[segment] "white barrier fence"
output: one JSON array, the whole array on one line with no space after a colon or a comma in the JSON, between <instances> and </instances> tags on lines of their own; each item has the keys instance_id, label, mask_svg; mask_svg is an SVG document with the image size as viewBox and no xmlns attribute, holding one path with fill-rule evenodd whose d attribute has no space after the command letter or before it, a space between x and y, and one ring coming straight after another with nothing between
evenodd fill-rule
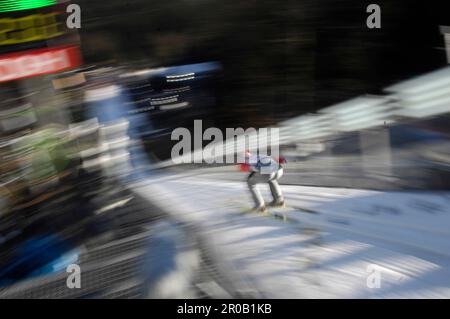
<instances>
[{"instance_id":1,"label":"white barrier fence","mask_svg":"<svg viewBox=\"0 0 450 319\"><path fill-rule=\"evenodd\" d=\"M217 157L232 155L246 147L253 151L259 145L269 143L272 147L295 143L301 143L329 138L339 133L352 132L377 128L394 123L399 118L425 119L434 116L450 113L450 66L422 76L385 88L386 96L363 96L320 110L319 113L303 115L278 124L279 132L279 141L269 140L254 133L239 136L235 138L215 143L214 148L221 151L213 155ZM212 160L201 154L203 150L199 149L189 154L184 154L180 157L156 164L155 168L169 167L181 162L187 163L192 158L203 156L203 160ZM307 150L302 150L304 155L308 155Z\"/></svg>"}]
</instances>

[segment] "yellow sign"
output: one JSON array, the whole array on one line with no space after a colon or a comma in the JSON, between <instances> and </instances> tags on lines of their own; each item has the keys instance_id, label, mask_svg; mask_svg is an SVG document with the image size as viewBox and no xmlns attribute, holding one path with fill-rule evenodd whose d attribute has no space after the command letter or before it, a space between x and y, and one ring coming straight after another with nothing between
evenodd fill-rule
<instances>
[{"instance_id":1,"label":"yellow sign","mask_svg":"<svg viewBox=\"0 0 450 319\"><path fill-rule=\"evenodd\" d=\"M7 45L11 45L35 41L43 41L63 35L64 33L61 29L61 24L57 20L57 13L51 13L47 14L36 14L18 18L4 18L0 19L0 46Z\"/></svg>"}]
</instances>

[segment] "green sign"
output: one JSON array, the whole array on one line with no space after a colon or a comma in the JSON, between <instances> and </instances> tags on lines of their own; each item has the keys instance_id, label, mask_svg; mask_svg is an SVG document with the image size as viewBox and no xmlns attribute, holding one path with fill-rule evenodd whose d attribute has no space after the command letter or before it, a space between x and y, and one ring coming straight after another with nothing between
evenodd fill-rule
<instances>
[{"instance_id":1,"label":"green sign","mask_svg":"<svg viewBox=\"0 0 450 319\"><path fill-rule=\"evenodd\" d=\"M0 13L3 12L8 12L24 10L34 9L52 5L54 5L58 2L55 0L0 0Z\"/></svg>"}]
</instances>

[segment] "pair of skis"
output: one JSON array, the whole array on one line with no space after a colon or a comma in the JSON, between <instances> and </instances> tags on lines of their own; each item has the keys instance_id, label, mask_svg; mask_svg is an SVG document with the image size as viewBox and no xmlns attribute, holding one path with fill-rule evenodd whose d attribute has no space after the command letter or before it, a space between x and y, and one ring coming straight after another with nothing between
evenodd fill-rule
<instances>
[{"instance_id":1,"label":"pair of skis","mask_svg":"<svg viewBox=\"0 0 450 319\"><path fill-rule=\"evenodd\" d=\"M285 222L290 223L297 223L299 222L294 219L288 217L287 213L294 211L297 211L297 209L290 207L287 206L283 207L267 207L265 212L259 212L252 208L244 209L241 214L249 214L262 216L271 218Z\"/></svg>"}]
</instances>

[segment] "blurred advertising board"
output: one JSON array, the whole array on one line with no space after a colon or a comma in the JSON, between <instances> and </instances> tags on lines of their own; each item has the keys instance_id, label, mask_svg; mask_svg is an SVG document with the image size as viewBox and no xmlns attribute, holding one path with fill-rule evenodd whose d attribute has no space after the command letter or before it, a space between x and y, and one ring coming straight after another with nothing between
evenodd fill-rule
<instances>
[{"instance_id":1,"label":"blurred advertising board","mask_svg":"<svg viewBox=\"0 0 450 319\"><path fill-rule=\"evenodd\" d=\"M79 45L79 37L76 29L71 29L67 27L67 17L68 19L67 6L71 3L67 1L59 3L55 1L42 1L19 0L13 1L0 1L0 54L12 53L22 51L46 48L58 46L75 45Z\"/></svg>"},{"instance_id":2,"label":"blurred advertising board","mask_svg":"<svg viewBox=\"0 0 450 319\"><path fill-rule=\"evenodd\" d=\"M80 52L77 46L64 46L62 47L56 47L45 49L25 51L17 53L9 54L0 56L0 82L12 81L30 77L54 73L69 70L77 67L82 64L82 60Z\"/></svg>"},{"instance_id":3,"label":"blurred advertising board","mask_svg":"<svg viewBox=\"0 0 450 319\"><path fill-rule=\"evenodd\" d=\"M56 4L58 2L55 0L3 0L1 1L0 2L0 12L10 12L26 10L40 8Z\"/></svg>"}]
</instances>

